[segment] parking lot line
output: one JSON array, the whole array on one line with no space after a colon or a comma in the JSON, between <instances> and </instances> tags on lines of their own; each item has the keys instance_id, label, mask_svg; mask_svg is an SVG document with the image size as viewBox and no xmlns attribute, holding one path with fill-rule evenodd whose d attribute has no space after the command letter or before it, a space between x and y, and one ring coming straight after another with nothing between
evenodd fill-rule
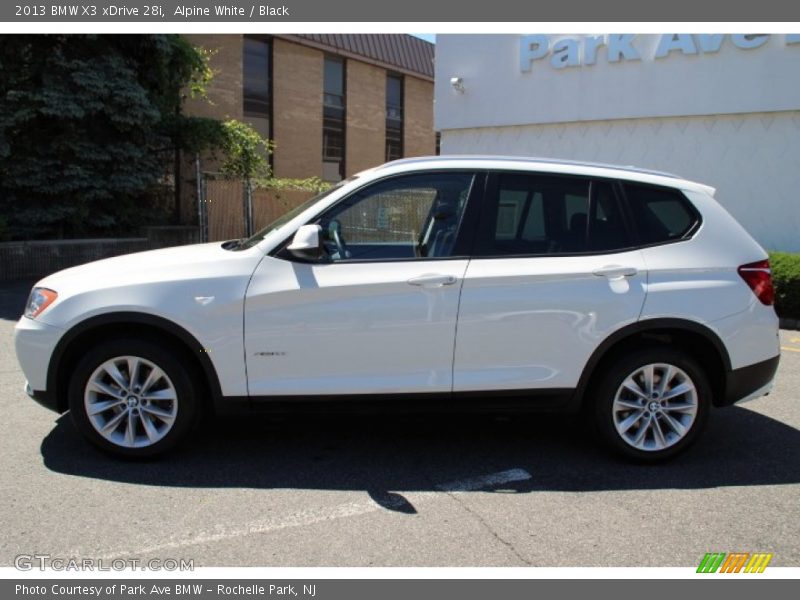
<instances>
[{"instance_id":1,"label":"parking lot line","mask_svg":"<svg viewBox=\"0 0 800 600\"><path fill-rule=\"evenodd\" d=\"M516 468L482 476L449 482L434 486L437 491L408 493L403 496L390 497L379 504L372 500L344 503L334 506L295 513L281 517L262 519L233 527L218 525L212 529L193 536L176 539L176 536L135 550L111 551L102 560L108 560L128 556L142 557L155 552L171 549L177 549L250 535L306 526L322 522L371 513L383 510L401 508L409 503L416 505L424 501L445 497L449 494L493 488L507 484L531 479L531 475L524 469ZM80 555L81 551L73 551L73 555Z\"/></svg>"}]
</instances>

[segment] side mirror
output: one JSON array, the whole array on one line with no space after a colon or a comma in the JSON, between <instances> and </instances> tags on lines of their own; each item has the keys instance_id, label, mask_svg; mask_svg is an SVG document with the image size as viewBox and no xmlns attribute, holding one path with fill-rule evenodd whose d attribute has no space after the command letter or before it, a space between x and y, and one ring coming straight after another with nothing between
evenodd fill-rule
<instances>
[{"instance_id":1,"label":"side mirror","mask_svg":"<svg viewBox=\"0 0 800 600\"><path fill-rule=\"evenodd\" d=\"M321 258L325 250L322 243L321 228L319 225L304 225L299 228L295 234L290 245L286 249L296 257L305 260L317 260Z\"/></svg>"}]
</instances>

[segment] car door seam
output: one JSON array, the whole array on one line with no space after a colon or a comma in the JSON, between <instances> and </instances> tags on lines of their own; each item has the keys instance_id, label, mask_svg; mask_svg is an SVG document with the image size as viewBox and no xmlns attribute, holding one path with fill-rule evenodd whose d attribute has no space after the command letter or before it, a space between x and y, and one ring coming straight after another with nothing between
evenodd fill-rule
<instances>
[{"instance_id":1,"label":"car door seam","mask_svg":"<svg viewBox=\"0 0 800 600\"><path fill-rule=\"evenodd\" d=\"M451 382L450 389L451 395L455 390L455 368L458 334L458 328L460 313L461 300L464 286L466 282L466 278L472 259L468 259L461 277L461 283L459 287L458 299L456 309L453 340L453 349L451 363Z\"/></svg>"}]
</instances>

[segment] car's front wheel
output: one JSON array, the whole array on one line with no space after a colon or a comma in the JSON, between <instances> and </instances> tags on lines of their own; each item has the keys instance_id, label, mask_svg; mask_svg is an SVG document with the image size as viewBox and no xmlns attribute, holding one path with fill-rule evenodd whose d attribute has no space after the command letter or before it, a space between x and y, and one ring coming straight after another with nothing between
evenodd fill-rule
<instances>
[{"instance_id":1,"label":"car's front wheel","mask_svg":"<svg viewBox=\"0 0 800 600\"><path fill-rule=\"evenodd\" d=\"M646 349L623 356L610 367L597 390L595 406L595 424L602 439L615 450L627 457L642 461L653 462L669 458L682 451L694 442L705 424L711 400L711 391L706 374L693 358L682 351L667 347Z\"/></svg>"},{"instance_id":2,"label":"car's front wheel","mask_svg":"<svg viewBox=\"0 0 800 600\"><path fill-rule=\"evenodd\" d=\"M192 382L185 367L173 353L150 341L134 339L121 339L102 343L89 352L78 364L70 381L69 392L70 413L76 426L89 440L102 449L126 457L151 457L171 449L185 436L196 416L198 404Z\"/></svg>"}]
</instances>

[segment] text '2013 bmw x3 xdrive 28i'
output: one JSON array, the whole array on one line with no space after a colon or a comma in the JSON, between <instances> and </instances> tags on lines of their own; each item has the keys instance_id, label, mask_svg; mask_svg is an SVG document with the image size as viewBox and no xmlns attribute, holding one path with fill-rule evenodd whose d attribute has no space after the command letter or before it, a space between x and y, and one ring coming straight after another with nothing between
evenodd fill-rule
<instances>
[{"instance_id":1,"label":"text '2013 bmw x3 xdrive 28i'","mask_svg":"<svg viewBox=\"0 0 800 600\"><path fill-rule=\"evenodd\" d=\"M438 157L395 161L353 177L302 205L248 239L159 250L103 260L56 273L36 284L16 331L16 348L31 397L60 412L69 410L78 429L98 447L126 456L152 456L175 446L201 414L303 406L366 406L462 409L479 403L489 409L586 410L604 442L624 455L641 460L661 460L682 451L698 437L711 408L768 394L779 360L778 326L767 254L713 198L713 188L672 176L635 169L522 158Z\"/></svg>"}]
</instances>

